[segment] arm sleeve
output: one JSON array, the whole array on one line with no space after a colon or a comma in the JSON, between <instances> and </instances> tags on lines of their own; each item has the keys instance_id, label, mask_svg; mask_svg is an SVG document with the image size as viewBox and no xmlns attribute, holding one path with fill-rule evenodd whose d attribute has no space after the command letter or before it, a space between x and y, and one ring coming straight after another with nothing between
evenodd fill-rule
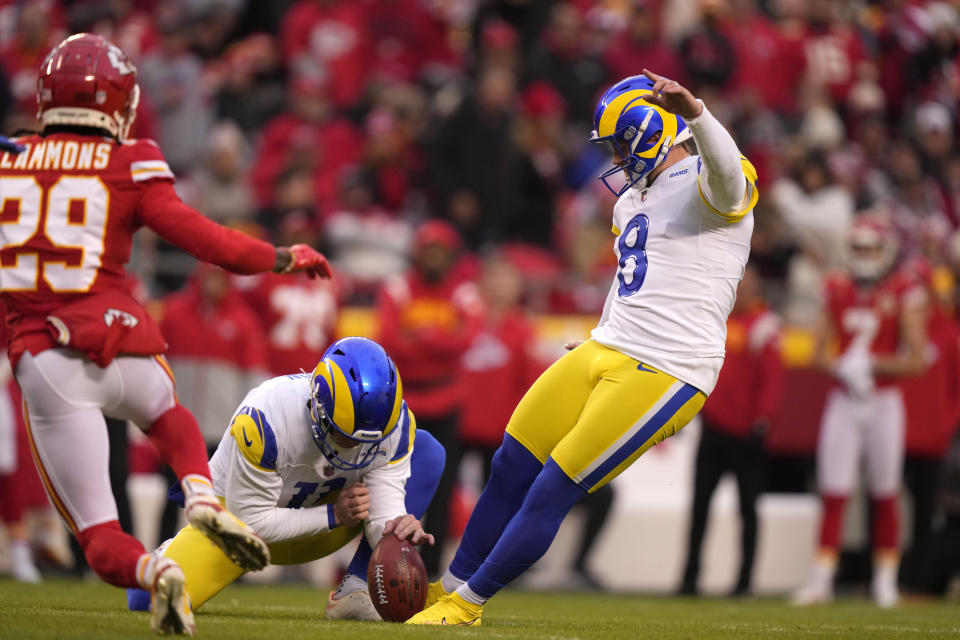
<instances>
[{"instance_id":1,"label":"arm sleeve","mask_svg":"<svg viewBox=\"0 0 960 640\"><path fill-rule=\"evenodd\" d=\"M283 508L276 506L282 490L282 480L276 472L257 469L244 458L235 444L231 444L235 451L233 464L227 478L226 506L231 512L250 526L268 543L275 543L329 531L333 522L333 504L324 504L313 507L299 509Z\"/></svg>"},{"instance_id":2,"label":"arm sleeve","mask_svg":"<svg viewBox=\"0 0 960 640\"><path fill-rule=\"evenodd\" d=\"M138 220L169 242L183 249L198 259L215 264L234 273L258 273L272 270L276 260L276 250L272 245L237 231L229 229L215 223L181 201L171 183L164 181L151 181L145 189L138 207Z\"/></svg>"},{"instance_id":3,"label":"arm sleeve","mask_svg":"<svg viewBox=\"0 0 960 640\"><path fill-rule=\"evenodd\" d=\"M365 524L365 533L368 543L375 549L382 536L383 528L388 520L407 514L405 502L405 484L411 473L410 454L394 462L372 471L363 479L370 492L370 508L368 520Z\"/></svg>"},{"instance_id":4,"label":"arm sleeve","mask_svg":"<svg viewBox=\"0 0 960 640\"><path fill-rule=\"evenodd\" d=\"M702 113L698 117L684 121L691 131L700 155L698 166L698 180L701 197L712 211L729 222L735 222L742 218L755 203L758 196L755 184L756 180L755 170L741 154L731 135L709 111L704 104Z\"/></svg>"}]
</instances>

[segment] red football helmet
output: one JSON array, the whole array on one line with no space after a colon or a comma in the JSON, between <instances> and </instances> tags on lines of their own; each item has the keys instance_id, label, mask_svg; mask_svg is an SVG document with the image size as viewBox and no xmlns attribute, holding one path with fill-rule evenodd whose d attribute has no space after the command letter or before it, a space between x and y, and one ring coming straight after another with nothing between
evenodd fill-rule
<instances>
[{"instance_id":1,"label":"red football helmet","mask_svg":"<svg viewBox=\"0 0 960 640\"><path fill-rule=\"evenodd\" d=\"M856 280L867 282L877 281L889 273L895 265L899 254L899 241L896 230L886 219L876 214L866 213L859 216L855 221L849 235L849 246L850 250L849 265L851 273Z\"/></svg>"},{"instance_id":2,"label":"red football helmet","mask_svg":"<svg viewBox=\"0 0 960 640\"><path fill-rule=\"evenodd\" d=\"M136 81L136 69L121 49L98 34L81 33L73 35L63 41L52 50L41 65L37 87L38 117L44 125L76 125L103 128L121 140L127 136L134 121L139 100L139 88Z\"/></svg>"}]
</instances>

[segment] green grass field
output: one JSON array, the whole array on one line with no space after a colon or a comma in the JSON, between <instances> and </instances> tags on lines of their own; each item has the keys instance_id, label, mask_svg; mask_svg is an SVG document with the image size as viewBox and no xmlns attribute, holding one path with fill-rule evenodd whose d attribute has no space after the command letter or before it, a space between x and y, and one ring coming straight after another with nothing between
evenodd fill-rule
<instances>
[{"instance_id":1,"label":"green grass field","mask_svg":"<svg viewBox=\"0 0 960 640\"><path fill-rule=\"evenodd\" d=\"M326 593L303 586L254 586L235 585L224 592L197 614L198 635L205 638L273 640L332 640L384 634L391 639L441 636L556 640L638 638L716 639L788 638L957 638L960 633L960 605L953 603L911 603L891 611L880 611L864 599L846 599L832 605L808 609L791 608L781 601L761 599L743 600L666 598L595 594L503 592L486 608L482 628L426 628L384 624L327 622L322 618ZM0 638L142 638L150 636L147 614L127 612L124 591L98 583L57 580L34 586L0 579Z\"/></svg>"}]
</instances>

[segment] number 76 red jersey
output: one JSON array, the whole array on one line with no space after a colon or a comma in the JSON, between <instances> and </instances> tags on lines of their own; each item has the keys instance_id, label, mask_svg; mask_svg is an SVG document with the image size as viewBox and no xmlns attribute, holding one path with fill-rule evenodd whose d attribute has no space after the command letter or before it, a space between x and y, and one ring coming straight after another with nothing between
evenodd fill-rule
<instances>
[{"instance_id":1,"label":"number 76 red jersey","mask_svg":"<svg viewBox=\"0 0 960 640\"><path fill-rule=\"evenodd\" d=\"M181 202L173 188L174 178L159 148L151 140L127 140L121 144L111 138L57 132L48 136L32 135L16 140L27 147L22 154L0 153L0 296L5 304L12 343L23 336L44 334L47 314L84 296L113 290L126 292L124 264L129 260L133 233L144 224L164 238L200 258L236 272L255 273L272 269L276 255L272 245L219 226ZM54 344L32 346L35 353Z\"/></svg>"}]
</instances>

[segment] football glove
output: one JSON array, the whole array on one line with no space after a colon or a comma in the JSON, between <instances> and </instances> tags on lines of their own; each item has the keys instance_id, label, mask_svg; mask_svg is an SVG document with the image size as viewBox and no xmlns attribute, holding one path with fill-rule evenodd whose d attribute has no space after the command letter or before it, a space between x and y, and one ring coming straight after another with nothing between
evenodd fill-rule
<instances>
[{"instance_id":1,"label":"football glove","mask_svg":"<svg viewBox=\"0 0 960 640\"><path fill-rule=\"evenodd\" d=\"M311 278L330 278L332 274L327 259L320 253L305 244L296 244L289 247L280 247L279 250L287 252L290 256L290 260L286 267L279 271L279 273L286 274L297 272L304 272Z\"/></svg>"},{"instance_id":2,"label":"football glove","mask_svg":"<svg viewBox=\"0 0 960 640\"><path fill-rule=\"evenodd\" d=\"M856 349L843 354L833 365L833 375L841 381L852 395L862 397L873 391L875 384L873 372L872 358L866 350Z\"/></svg>"}]
</instances>

